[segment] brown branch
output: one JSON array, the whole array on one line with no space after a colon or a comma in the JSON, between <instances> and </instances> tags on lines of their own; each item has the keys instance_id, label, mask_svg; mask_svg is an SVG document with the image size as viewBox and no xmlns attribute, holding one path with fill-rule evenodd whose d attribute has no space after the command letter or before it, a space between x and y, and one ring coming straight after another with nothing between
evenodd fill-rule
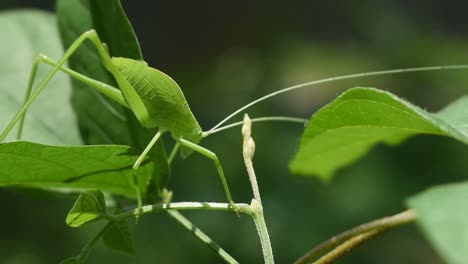
<instances>
[{"instance_id":1,"label":"brown branch","mask_svg":"<svg viewBox=\"0 0 468 264\"><path fill-rule=\"evenodd\" d=\"M413 210L407 210L395 215L382 218L355 227L335 236L334 236L315 247L295 262L295 264L303 264L310 263L316 257L339 244L335 249L329 252L329 254L336 250L340 251L343 245L347 250L342 255L353 248L361 244L386 230L405 224L412 222L417 218ZM352 247L346 247L346 245L356 245ZM318 262L321 263L331 263L329 262Z\"/></svg>"},{"instance_id":2,"label":"brown branch","mask_svg":"<svg viewBox=\"0 0 468 264\"><path fill-rule=\"evenodd\" d=\"M347 240L330 251L326 254L321 257L313 263L316 264L330 264L349 253L352 249L356 248L361 245L365 242L369 240L383 232L384 232L390 229L383 229L379 230L373 230L362 233L351 238Z\"/></svg>"}]
</instances>

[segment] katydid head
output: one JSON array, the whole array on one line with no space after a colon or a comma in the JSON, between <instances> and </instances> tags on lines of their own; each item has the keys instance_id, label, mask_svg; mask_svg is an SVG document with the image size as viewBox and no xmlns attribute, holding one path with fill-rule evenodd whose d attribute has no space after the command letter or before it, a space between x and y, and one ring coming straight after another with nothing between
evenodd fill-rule
<instances>
[{"instance_id":1,"label":"katydid head","mask_svg":"<svg viewBox=\"0 0 468 264\"><path fill-rule=\"evenodd\" d=\"M122 92L123 96L141 124L145 127L150 128L157 127L163 131L169 131L174 138L183 138L196 144L199 143L202 137L202 130L192 113L178 84L170 77L164 73L148 66L145 62L126 58L115 57L111 59L113 66L108 68L114 76ZM182 147L181 152L183 157L188 156L192 151Z\"/></svg>"}]
</instances>

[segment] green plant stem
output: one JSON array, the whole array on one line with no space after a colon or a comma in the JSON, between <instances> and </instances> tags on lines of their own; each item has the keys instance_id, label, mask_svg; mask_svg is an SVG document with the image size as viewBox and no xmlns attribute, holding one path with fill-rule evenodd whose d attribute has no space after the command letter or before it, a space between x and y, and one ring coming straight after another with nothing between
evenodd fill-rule
<instances>
[{"instance_id":1,"label":"green plant stem","mask_svg":"<svg viewBox=\"0 0 468 264\"><path fill-rule=\"evenodd\" d=\"M61 262L62 263L67 263L67 261L71 259L75 259L78 263L84 263L88 257L90 253L91 249L94 245L105 232L110 228L113 223L109 222L92 238L88 241L81 251L77 256L69 258Z\"/></svg>"},{"instance_id":2,"label":"green plant stem","mask_svg":"<svg viewBox=\"0 0 468 264\"><path fill-rule=\"evenodd\" d=\"M377 235L387 230L409 223L413 222L417 219L414 210L407 210L400 213L394 215L371 221L372 222L365 223L332 237L316 246L295 262L295 264L301 264L310 263L315 258L319 255L333 247L348 240L359 235L373 231L379 231L374 235ZM354 245L357 240L362 241L356 237L355 242L350 242L350 245ZM368 236L369 239L363 240L361 244L375 236ZM352 247L345 246L344 248L349 251ZM344 247L339 246L340 248ZM339 250L338 246L337 249Z\"/></svg>"},{"instance_id":3,"label":"green plant stem","mask_svg":"<svg viewBox=\"0 0 468 264\"><path fill-rule=\"evenodd\" d=\"M235 209L228 203L206 202L174 202L170 203L163 203L151 205L147 205L143 206L141 214L145 214L159 212L169 210L171 209L176 210L197 210L220 211L231 211L235 212ZM138 213L138 208L136 208L111 217L112 221L121 221L125 219ZM244 213L252 216L253 212L251 206L247 204L243 203L237 203L236 205L239 213Z\"/></svg>"},{"instance_id":4,"label":"green plant stem","mask_svg":"<svg viewBox=\"0 0 468 264\"><path fill-rule=\"evenodd\" d=\"M209 237L202 231L193 224L186 218L176 210L167 210L167 213L178 222L194 235L196 237L203 242L208 246L218 253L221 258L227 263L240 263L237 261L225 251L218 245Z\"/></svg>"},{"instance_id":5,"label":"green plant stem","mask_svg":"<svg viewBox=\"0 0 468 264\"><path fill-rule=\"evenodd\" d=\"M251 119L251 122L266 122L273 121L288 122L306 124L309 120L307 119L294 117L280 116L270 116L268 117L263 117L255 118ZM207 137L210 135L238 126L242 125L244 123L243 121L239 121L213 130L211 130L207 132L203 132L203 137Z\"/></svg>"},{"instance_id":6,"label":"green plant stem","mask_svg":"<svg viewBox=\"0 0 468 264\"><path fill-rule=\"evenodd\" d=\"M413 72L430 71L443 70L455 70L468 69L468 65L449 65L445 66L436 66L422 67L399 69L389 70L370 72L360 73L340 76L317 80L296 85L288 87L266 95L255 100L249 103L235 111L229 115L221 121L208 131L205 133L210 133L218 128L233 117L238 114L242 112L246 109L258 103L275 96L298 89L307 87L319 84L332 82L340 80L344 80L351 79L374 76L404 73Z\"/></svg>"}]
</instances>

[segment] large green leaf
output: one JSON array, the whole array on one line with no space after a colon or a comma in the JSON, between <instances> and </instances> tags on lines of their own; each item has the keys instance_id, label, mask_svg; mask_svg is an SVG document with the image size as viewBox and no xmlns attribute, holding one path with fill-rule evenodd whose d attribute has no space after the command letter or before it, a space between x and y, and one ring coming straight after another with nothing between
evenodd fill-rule
<instances>
[{"instance_id":1,"label":"large green leaf","mask_svg":"<svg viewBox=\"0 0 468 264\"><path fill-rule=\"evenodd\" d=\"M59 0L56 5L60 31L65 47L70 46L73 41L84 32L90 29L95 29L103 42L108 45L111 55L141 60L142 56L139 45L132 28L118 0L91 1L87 0ZM138 122L132 112L109 100L78 81L73 81L73 103L79 118L80 126L85 141L89 144L118 144L129 145L142 150L148 143L156 131L144 129ZM70 67L97 80L116 86L116 83L110 73L105 70L94 48L90 43L86 43L70 60ZM156 166L154 171L153 184L149 187L155 192L161 190L165 185L170 173L166 154L161 139L149 154Z\"/></svg>"},{"instance_id":2,"label":"large green leaf","mask_svg":"<svg viewBox=\"0 0 468 264\"><path fill-rule=\"evenodd\" d=\"M127 146L95 146L65 147L50 146L22 141L0 144L0 186L19 186L43 188L65 187L69 189L97 189L130 197L135 196L132 177L134 172L132 166L138 157L138 153ZM145 191L153 168L153 163L146 159L137 172L140 178L141 190Z\"/></svg>"},{"instance_id":3,"label":"large green leaf","mask_svg":"<svg viewBox=\"0 0 468 264\"><path fill-rule=\"evenodd\" d=\"M0 131L4 130L7 124L18 111L22 105L30 72L35 58L41 53L47 54L53 57L61 57L62 49L55 23L56 23L54 16L46 12L25 10L19 11L0 12L0 35L2 39L0 43L0 56L1 60L0 69ZM75 117L70 102L71 86L68 79L62 74L57 74L47 86L44 91L31 106L28 112L23 135L23 139L46 144L67 145L78 145L82 143L79 136ZM41 65L36 80L36 86L52 68L46 65ZM16 135L15 129L6 140L14 139Z\"/></svg>"},{"instance_id":4,"label":"large green leaf","mask_svg":"<svg viewBox=\"0 0 468 264\"><path fill-rule=\"evenodd\" d=\"M413 197L408 200L408 205L415 210L417 216L417 220L424 232L443 258L449 263L454 264L463 264L468 263L468 253L467 249L468 241L468 182L448 185L434 187Z\"/></svg>"},{"instance_id":5,"label":"large green leaf","mask_svg":"<svg viewBox=\"0 0 468 264\"><path fill-rule=\"evenodd\" d=\"M389 144L396 144L411 136L421 134L428 134L452 137L468 144L468 115L464 114L468 106L468 98L463 97L437 114L431 114L390 93L371 88L353 88L344 93L332 102L315 113L308 124L303 134L298 152L291 163L290 168L293 173L308 175L317 175L324 179L329 179L336 170L351 163L367 153L376 143L383 142Z\"/></svg>"},{"instance_id":6,"label":"large green leaf","mask_svg":"<svg viewBox=\"0 0 468 264\"><path fill-rule=\"evenodd\" d=\"M68 214L66 218L66 222L69 226L76 227L93 222L106 217L107 215L106 209L106 205L103 193L98 190L89 190L84 192L79 196L74 205Z\"/></svg>"},{"instance_id":7,"label":"large green leaf","mask_svg":"<svg viewBox=\"0 0 468 264\"><path fill-rule=\"evenodd\" d=\"M84 140L87 144L114 144L131 145L132 141L126 122L127 115L125 109L121 106L105 97L83 83L73 79L73 106L77 114L81 133ZM58 24L64 46L68 48L80 35L86 31L94 28L92 16L90 12L90 0L59 0L57 3L57 14ZM69 60L69 67L83 74L92 78L115 86L114 79L106 70L103 66L94 46L88 41L81 46Z\"/></svg>"}]
</instances>

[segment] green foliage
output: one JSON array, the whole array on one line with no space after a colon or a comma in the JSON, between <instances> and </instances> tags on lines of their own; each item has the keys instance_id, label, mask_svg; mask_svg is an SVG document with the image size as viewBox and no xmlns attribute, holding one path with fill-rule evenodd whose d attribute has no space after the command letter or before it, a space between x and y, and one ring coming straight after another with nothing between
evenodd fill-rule
<instances>
[{"instance_id":1,"label":"green foliage","mask_svg":"<svg viewBox=\"0 0 468 264\"><path fill-rule=\"evenodd\" d=\"M466 201L468 200L468 182L445 185L435 187L414 196L408 200L408 205L416 211L417 219L424 232L438 251L448 263L455 264L462 264L467 262L468 258L468 254L466 247L468 244L468 205Z\"/></svg>"},{"instance_id":2,"label":"green foliage","mask_svg":"<svg viewBox=\"0 0 468 264\"><path fill-rule=\"evenodd\" d=\"M86 191L79 196L74 205L68 214L66 218L66 223L70 226L74 227L78 227L98 220L107 217L106 206L103 193L98 190L90 190Z\"/></svg>"},{"instance_id":3,"label":"green foliage","mask_svg":"<svg viewBox=\"0 0 468 264\"><path fill-rule=\"evenodd\" d=\"M100 36L108 45L110 54L113 56L118 57L131 58L137 60L143 60L143 56L137 39L133 29L121 5L120 1L116 0L108 0L94 1L80 0L84 4L89 4L92 15L93 28L98 32Z\"/></svg>"},{"instance_id":4,"label":"green foliage","mask_svg":"<svg viewBox=\"0 0 468 264\"><path fill-rule=\"evenodd\" d=\"M468 115L462 115L460 109L467 108L468 98L462 98L436 114L429 113L390 93L371 88L353 88L344 93L332 102L321 109L313 115L304 132L298 152L291 163L290 168L293 173L308 175L317 175L325 180L329 179L336 170L350 164L365 154L376 144L380 142L392 145L397 144L414 135L427 134L451 137L468 144L468 136L465 132L468 122Z\"/></svg>"},{"instance_id":5,"label":"green foliage","mask_svg":"<svg viewBox=\"0 0 468 264\"><path fill-rule=\"evenodd\" d=\"M75 147L65 146L50 146L22 141L0 144L1 169L0 178L0 186L22 186L46 189L51 188L64 188L71 190L97 188L101 190L134 198L135 193L131 181L133 172L132 167L138 156L137 152L126 146L79 146ZM141 188L145 190L151 175L153 164L147 159L137 172L140 178Z\"/></svg>"},{"instance_id":6,"label":"green foliage","mask_svg":"<svg viewBox=\"0 0 468 264\"><path fill-rule=\"evenodd\" d=\"M128 220L125 220L117 222L113 222L109 228L105 232L103 235L103 240L106 245L110 248L132 255L134 255L135 251L134 247L133 240L130 230L130 226Z\"/></svg>"},{"instance_id":7,"label":"green foliage","mask_svg":"<svg viewBox=\"0 0 468 264\"><path fill-rule=\"evenodd\" d=\"M23 103L30 71L34 61L40 52L56 57L61 56L62 50L53 15L39 11L9 11L0 13L0 34L3 40L0 55L1 60L0 69L0 132L18 111ZM77 145L81 144L75 117L72 108L68 99L71 91L69 80L63 75L54 78L47 89L31 107L26 117L23 139L47 144L62 145ZM51 67L42 65L38 70L37 80L41 80L45 77L44 73L49 71ZM6 141L14 139L16 135L13 131ZM60 112L60 115L50 115L51 112Z\"/></svg>"}]
</instances>

